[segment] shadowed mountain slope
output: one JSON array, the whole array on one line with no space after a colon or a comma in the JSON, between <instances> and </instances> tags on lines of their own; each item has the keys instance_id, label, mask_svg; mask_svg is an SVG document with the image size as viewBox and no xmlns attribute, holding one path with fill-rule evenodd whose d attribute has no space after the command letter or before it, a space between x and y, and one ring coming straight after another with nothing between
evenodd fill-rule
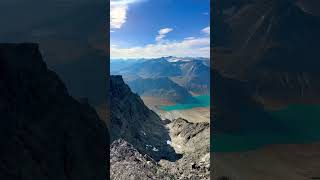
<instances>
[{"instance_id":1,"label":"shadowed mountain slope","mask_svg":"<svg viewBox=\"0 0 320 180\"><path fill-rule=\"evenodd\" d=\"M197 100L184 88L175 83L167 77L159 77L161 78L156 78L138 79L131 81L128 82L128 84L132 90L134 92L140 95L141 96L150 96L169 99L168 100L168 101L176 103L197 103Z\"/></svg>"},{"instance_id":2,"label":"shadowed mountain slope","mask_svg":"<svg viewBox=\"0 0 320 180\"><path fill-rule=\"evenodd\" d=\"M105 159L108 134L105 125L92 107L86 103L80 103L71 97L68 93L66 88L60 79L54 72L49 70L43 61L37 44L0 44L0 112L1 116L0 139L0 179L10 179L14 180L23 179L43 180L50 179L68 179L72 180L103 179L107 179L107 163Z\"/></svg>"},{"instance_id":3,"label":"shadowed mountain slope","mask_svg":"<svg viewBox=\"0 0 320 180\"><path fill-rule=\"evenodd\" d=\"M318 60L318 44L320 40L320 18L307 13L300 8L295 2L286 0L276 1L254 0L256 1L241 1L241 3L223 6L217 13L217 27L226 27L225 36L230 38L215 44L213 50L214 63L213 68L223 76L247 82L254 90L252 95L256 97L259 102L269 106L291 103L308 103L320 100L319 95L320 84L317 78L320 74L318 68L320 64ZM218 34L225 30L224 28L216 28Z\"/></svg>"},{"instance_id":4,"label":"shadowed mountain slope","mask_svg":"<svg viewBox=\"0 0 320 180\"><path fill-rule=\"evenodd\" d=\"M113 141L121 138L133 145L136 149L144 154L147 154L157 161L157 160L164 159L175 160L177 157L172 147L167 144L167 142L170 138L168 131L165 126L160 117L154 112L148 109L143 102L140 97L136 94L132 93L128 85L125 84L121 76L110 76L110 95L112 107L111 108L111 140Z\"/></svg>"}]
</instances>

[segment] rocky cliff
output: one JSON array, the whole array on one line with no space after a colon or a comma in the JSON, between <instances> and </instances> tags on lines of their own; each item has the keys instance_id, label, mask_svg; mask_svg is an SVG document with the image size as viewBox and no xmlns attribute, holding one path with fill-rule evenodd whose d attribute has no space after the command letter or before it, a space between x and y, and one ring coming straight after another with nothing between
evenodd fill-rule
<instances>
[{"instance_id":1,"label":"rocky cliff","mask_svg":"<svg viewBox=\"0 0 320 180\"><path fill-rule=\"evenodd\" d=\"M23 179L41 180L52 179L86 180L90 179L95 180L107 179L107 167L108 161L106 161L107 133L104 123L100 120L95 110L86 103L80 103L71 97L68 92L63 83L56 74L48 69L41 56L38 45L34 44L0 44L0 119L1 123L0 132L0 179L10 179L14 180Z\"/></svg>"},{"instance_id":2,"label":"rocky cliff","mask_svg":"<svg viewBox=\"0 0 320 180\"><path fill-rule=\"evenodd\" d=\"M112 106L111 109L111 126L110 130L111 134L111 141L121 138L125 140L131 144L137 149L145 154L147 154L156 160L164 159L168 159L172 160L176 159L176 155L172 147L167 144L167 142L170 138L168 131L161 119L156 113L148 109L143 102L140 97L136 94L132 93L128 85L125 84L121 76L110 76L110 96L111 100L110 102Z\"/></svg>"},{"instance_id":3,"label":"rocky cliff","mask_svg":"<svg viewBox=\"0 0 320 180\"><path fill-rule=\"evenodd\" d=\"M163 122L158 115L146 107L138 95L131 92L130 88L125 84L121 76L111 76L110 92L111 104L111 139L113 142L111 146L111 177L115 180L121 180L133 178L136 179L179 179L183 180L198 179L209 179L210 157L209 149L210 127L209 123L191 123L182 119L175 120L171 122Z\"/></svg>"}]
</instances>

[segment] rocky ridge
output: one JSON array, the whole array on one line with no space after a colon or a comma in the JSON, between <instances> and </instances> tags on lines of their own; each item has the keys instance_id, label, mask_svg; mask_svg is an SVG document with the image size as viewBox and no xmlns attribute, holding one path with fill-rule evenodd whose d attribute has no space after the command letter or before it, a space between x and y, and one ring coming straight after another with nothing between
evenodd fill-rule
<instances>
[{"instance_id":1,"label":"rocky ridge","mask_svg":"<svg viewBox=\"0 0 320 180\"><path fill-rule=\"evenodd\" d=\"M111 126L110 130L111 134L111 140L113 141L121 138L133 145L136 149L145 154L147 154L156 160L164 159L175 160L177 155L175 153L172 147L167 144L167 141L171 139L169 135L168 130L164 125L161 119L157 114L146 107L140 97L132 92L128 85L125 84L121 76L110 76L110 95L111 99L110 103L112 104L111 111Z\"/></svg>"},{"instance_id":2,"label":"rocky ridge","mask_svg":"<svg viewBox=\"0 0 320 180\"><path fill-rule=\"evenodd\" d=\"M106 170L109 163L105 161L106 155L105 147L107 146L108 134L105 124L98 116L95 110L87 103L80 103L69 95L67 90L60 78L52 71L48 69L42 58L37 44L0 44L0 112L1 116L0 139L0 179L5 179L16 180L20 179L45 180L54 179L85 180L90 179L94 180L103 179L107 179L108 174Z\"/></svg>"}]
</instances>

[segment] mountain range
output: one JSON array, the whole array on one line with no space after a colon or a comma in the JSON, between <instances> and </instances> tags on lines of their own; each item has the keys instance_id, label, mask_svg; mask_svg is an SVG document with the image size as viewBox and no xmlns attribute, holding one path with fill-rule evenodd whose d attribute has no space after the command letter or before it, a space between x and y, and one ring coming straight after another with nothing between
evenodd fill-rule
<instances>
[{"instance_id":1,"label":"mountain range","mask_svg":"<svg viewBox=\"0 0 320 180\"><path fill-rule=\"evenodd\" d=\"M116 60L111 60L110 69L111 73L114 74L122 75L124 79L129 85L133 91L143 96L149 96L165 98L174 103L193 103L197 101L191 96L209 94L210 88L210 70L209 59L205 58L183 58L173 57L169 57L165 57L152 59Z\"/></svg>"},{"instance_id":2,"label":"mountain range","mask_svg":"<svg viewBox=\"0 0 320 180\"><path fill-rule=\"evenodd\" d=\"M164 97L170 101L179 103L183 104L184 103L197 103L197 100L184 88L180 86L167 77L161 77L157 78L152 78L138 79L131 81L127 82L133 92L137 93L141 96L149 96L161 98Z\"/></svg>"}]
</instances>

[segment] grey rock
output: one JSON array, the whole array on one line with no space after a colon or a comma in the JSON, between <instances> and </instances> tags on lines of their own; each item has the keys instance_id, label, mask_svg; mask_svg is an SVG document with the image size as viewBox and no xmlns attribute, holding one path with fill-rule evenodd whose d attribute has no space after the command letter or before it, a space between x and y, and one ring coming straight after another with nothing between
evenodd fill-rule
<instances>
[{"instance_id":1,"label":"grey rock","mask_svg":"<svg viewBox=\"0 0 320 180\"><path fill-rule=\"evenodd\" d=\"M166 143L170 138L168 130L165 126L160 117L154 112L147 108L141 99L137 94L132 93L129 87L124 82L121 76L110 76L110 95L112 107L111 108L111 129L110 127L112 141L122 138L131 144L138 150L143 154L147 154L157 161L161 159L176 160L177 156L173 148Z\"/></svg>"},{"instance_id":2,"label":"grey rock","mask_svg":"<svg viewBox=\"0 0 320 180\"><path fill-rule=\"evenodd\" d=\"M166 168L169 173L174 175L175 179L186 180L193 180L199 179L206 180L210 179L210 123L192 123L180 118L175 120L170 124L168 125L170 129L170 133L172 140L172 144L178 152L183 154L182 158L174 162L171 162L164 160L159 163Z\"/></svg>"},{"instance_id":3,"label":"grey rock","mask_svg":"<svg viewBox=\"0 0 320 180\"><path fill-rule=\"evenodd\" d=\"M115 180L140 179L173 179L190 180L209 179L210 173L210 154L209 150L210 128L210 123L191 123L183 119L179 119L172 121L163 122L157 114L147 108L137 94L132 93L130 89L124 82L121 76L111 76L111 102L112 106L111 111L111 139L113 142L111 146L111 178ZM175 148L180 144L182 148ZM172 142L172 144L168 143L167 141Z\"/></svg>"},{"instance_id":4,"label":"grey rock","mask_svg":"<svg viewBox=\"0 0 320 180\"><path fill-rule=\"evenodd\" d=\"M131 144L122 139L118 139L112 143L110 148L111 176L110 176L112 180L156 180L160 179L167 180L173 179L173 176L167 173L164 168L163 168L155 161L147 155L143 155L136 150Z\"/></svg>"}]
</instances>

